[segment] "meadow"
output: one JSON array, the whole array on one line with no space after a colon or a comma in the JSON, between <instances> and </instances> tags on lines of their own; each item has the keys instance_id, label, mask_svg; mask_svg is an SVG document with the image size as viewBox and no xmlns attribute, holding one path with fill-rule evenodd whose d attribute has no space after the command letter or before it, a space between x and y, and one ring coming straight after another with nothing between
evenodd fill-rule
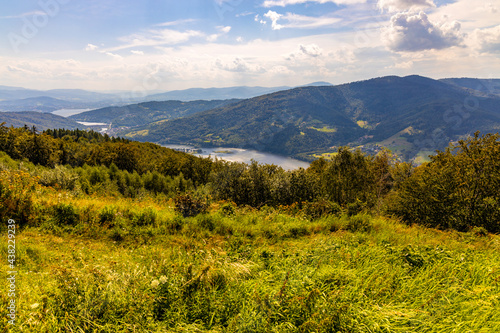
<instances>
[{"instance_id":1,"label":"meadow","mask_svg":"<svg viewBox=\"0 0 500 333\"><path fill-rule=\"evenodd\" d=\"M500 330L500 237L477 229L468 232L444 231L400 223L395 219L362 213L350 216L342 212L313 219L301 210L265 207L259 209L239 207L229 202L212 202L205 213L185 218L176 210L174 200L145 197L139 199L81 195L63 190L34 185L31 189L35 225L25 225L16 235L17 301L18 306L15 331L26 332L495 332ZM0 242L3 281L7 271L7 231L4 225ZM2 328L7 326L7 283L0 286ZM29 175L23 174L17 181L26 182ZM21 171L2 171L15 174Z\"/></svg>"}]
</instances>

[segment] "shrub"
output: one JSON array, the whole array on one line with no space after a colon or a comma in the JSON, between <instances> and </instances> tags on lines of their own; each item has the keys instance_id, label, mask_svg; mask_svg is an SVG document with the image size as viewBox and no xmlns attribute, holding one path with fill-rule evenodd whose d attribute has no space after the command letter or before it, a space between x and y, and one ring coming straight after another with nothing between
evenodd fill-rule
<instances>
[{"instance_id":1,"label":"shrub","mask_svg":"<svg viewBox=\"0 0 500 333\"><path fill-rule=\"evenodd\" d=\"M27 173L22 171L0 171L0 218L14 219L17 225L22 226L27 224L32 221L35 210L32 198L33 193L39 189L39 185L37 183L37 178L31 176Z\"/></svg>"},{"instance_id":2,"label":"shrub","mask_svg":"<svg viewBox=\"0 0 500 333\"><path fill-rule=\"evenodd\" d=\"M40 178L39 183L45 186L51 186L53 187L58 186L63 189L71 190L75 190L76 181L79 179L78 174L69 170L62 166L56 165L54 169L48 170L42 173Z\"/></svg>"},{"instance_id":3,"label":"shrub","mask_svg":"<svg viewBox=\"0 0 500 333\"><path fill-rule=\"evenodd\" d=\"M218 211L223 215L226 216L232 216L236 214L236 211L235 204L231 202L226 202L228 203L225 203L220 207Z\"/></svg>"},{"instance_id":4,"label":"shrub","mask_svg":"<svg viewBox=\"0 0 500 333\"><path fill-rule=\"evenodd\" d=\"M193 197L193 195L189 193L177 196L174 200L175 204L175 210L180 213L185 217L195 216L206 211L207 207L207 203L200 199Z\"/></svg>"},{"instance_id":5,"label":"shrub","mask_svg":"<svg viewBox=\"0 0 500 333\"><path fill-rule=\"evenodd\" d=\"M156 211L151 208L146 208L139 213L134 215L133 219L132 220L134 225L141 226L152 225L156 222L157 216Z\"/></svg>"},{"instance_id":6,"label":"shrub","mask_svg":"<svg viewBox=\"0 0 500 333\"><path fill-rule=\"evenodd\" d=\"M68 204L60 203L52 207L53 220L57 226L63 226L68 225L73 226L77 224L79 220L79 215L77 211L72 204Z\"/></svg>"},{"instance_id":7,"label":"shrub","mask_svg":"<svg viewBox=\"0 0 500 333\"><path fill-rule=\"evenodd\" d=\"M324 200L320 200L313 202L305 202L301 205L303 206L302 211L307 216L312 219L317 219L323 216L334 214L341 212L341 208L338 203L326 200L322 199Z\"/></svg>"},{"instance_id":8,"label":"shrub","mask_svg":"<svg viewBox=\"0 0 500 333\"><path fill-rule=\"evenodd\" d=\"M370 216L363 214L357 214L359 215L351 216L348 221L346 227L347 231L356 232L356 231L363 232L367 232L372 231L373 227Z\"/></svg>"}]
</instances>

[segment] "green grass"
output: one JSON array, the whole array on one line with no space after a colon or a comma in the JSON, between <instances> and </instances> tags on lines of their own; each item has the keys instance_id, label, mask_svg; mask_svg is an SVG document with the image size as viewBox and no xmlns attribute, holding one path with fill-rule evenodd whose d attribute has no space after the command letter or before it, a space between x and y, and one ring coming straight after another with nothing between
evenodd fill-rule
<instances>
[{"instance_id":1,"label":"green grass","mask_svg":"<svg viewBox=\"0 0 500 333\"><path fill-rule=\"evenodd\" d=\"M292 216L276 209L229 208L227 204L213 204L207 214L182 219L171 207L171 203L145 199L138 201L98 197L80 198L50 193L36 203L45 207L63 205L57 216L77 214L73 224L56 223L54 210L43 210L46 220L39 226L28 227L17 235L18 330L26 332L396 332L495 332L500 330L500 236L469 233L448 232L401 224L395 220L364 215L348 216L328 216L312 221L300 213ZM0 286L2 327L6 326L6 283ZM2 257L7 258L6 236L0 242ZM5 259L1 275L4 280L7 268Z\"/></svg>"},{"instance_id":2,"label":"green grass","mask_svg":"<svg viewBox=\"0 0 500 333\"><path fill-rule=\"evenodd\" d=\"M322 128L319 128L311 126L312 127L308 127L309 129L313 129L320 132L329 133L333 133L337 132L337 129L335 128L331 128L327 126L323 126Z\"/></svg>"}]
</instances>

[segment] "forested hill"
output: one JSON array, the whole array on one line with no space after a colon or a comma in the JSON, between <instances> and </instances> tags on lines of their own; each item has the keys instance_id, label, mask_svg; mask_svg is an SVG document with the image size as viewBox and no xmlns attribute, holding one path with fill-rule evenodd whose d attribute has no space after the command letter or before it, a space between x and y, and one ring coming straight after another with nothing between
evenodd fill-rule
<instances>
[{"instance_id":1,"label":"forested hill","mask_svg":"<svg viewBox=\"0 0 500 333\"><path fill-rule=\"evenodd\" d=\"M5 122L6 126L22 127L26 125L29 127L35 126L38 130L45 130L51 128L58 128L73 129L80 128L82 129L86 127L70 119L59 116L54 114L31 111L26 111L24 112L0 112L0 124Z\"/></svg>"},{"instance_id":2,"label":"forested hill","mask_svg":"<svg viewBox=\"0 0 500 333\"><path fill-rule=\"evenodd\" d=\"M235 99L229 99L227 100L201 100L186 102L173 100L165 101L154 101L118 107L107 107L77 114L69 117L73 120L87 122L112 123L115 126L133 126L144 125L153 122L172 119L187 116L199 112L227 105L239 101Z\"/></svg>"},{"instance_id":3,"label":"forested hill","mask_svg":"<svg viewBox=\"0 0 500 333\"><path fill-rule=\"evenodd\" d=\"M141 140L163 143L191 143L200 145L233 146L249 148L308 158L314 153L334 152L334 146L347 145L368 147L378 144L388 146L403 157L411 158L422 152L443 149L450 142L479 130L483 132L496 132L500 125L500 98L492 95L482 97L458 85L418 76L397 77L390 76L336 86L302 87L257 97L171 121L151 124L125 133Z\"/></svg>"}]
</instances>

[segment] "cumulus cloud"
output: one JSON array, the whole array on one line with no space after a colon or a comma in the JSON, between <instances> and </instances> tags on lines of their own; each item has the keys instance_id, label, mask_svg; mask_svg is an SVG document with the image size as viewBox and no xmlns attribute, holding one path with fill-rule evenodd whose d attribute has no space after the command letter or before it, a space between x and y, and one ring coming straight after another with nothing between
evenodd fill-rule
<instances>
[{"instance_id":1,"label":"cumulus cloud","mask_svg":"<svg viewBox=\"0 0 500 333\"><path fill-rule=\"evenodd\" d=\"M254 73L264 72L264 68L258 65L250 64L243 59L237 57L231 61L225 62L220 59L216 59L215 66L220 69L231 72Z\"/></svg>"},{"instance_id":2,"label":"cumulus cloud","mask_svg":"<svg viewBox=\"0 0 500 333\"><path fill-rule=\"evenodd\" d=\"M322 50L318 45L314 44L311 44L307 45L299 45L299 48L302 53L309 56L313 57L317 57L321 55L322 54Z\"/></svg>"},{"instance_id":3,"label":"cumulus cloud","mask_svg":"<svg viewBox=\"0 0 500 333\"><path fill-rule=\"evenodd\" d=\"M432 7L436 7L432 0L378 0L378 6L381 10L386 9L390 12L402 11L409 10L422 9Z\"/></svg>"},{"instance_id":4,"label":"cumulus cloud","mask_svg":"<svg viewBox=\"0 0 500 333\"><path fill-rule=\"evenodd\" d=\"M89 43L89 45L88 43L85 49L85 51L93 51L99 48L97 47L99 46L94 45Z\"/></svg>"},{"instance_id":5,"label":"cumulus cloud","mask_svg":"<svg viewBox=\"0 0 500 333\"><path fill-rule=\"evenodd\" d=\"M454 21L450 23L442 24L437 24L430 21L424 12L414 13L404 12L392 16L390 26L383 31L382 37L385 44L390 50L397 52L413 52L434 49L438 50L461 45L464 36L460 31L461 26L458 22Z\"/></svg>"},{"instance_id":6,"label":"cumulus cloud","mask_svg":"<svg viewBox=\"0 0 500 333\"><path fill-rule=\"evenodd\" d=\"M323 50L315 43L306 45L300 44L297 51L290 53L285 59L294 63L310 62L311 59L318 58L323 55Z\"/></svg>"},{"instance_id":7,"label":"cumulus cloud","mask_svg":"<svg viewBox=\"0 0 500 333\"><path fill-rule=\"evenodd\" d=\"M361 3L365 3L367 1L365 0L267 0L263 2L262 6L265 7L284 7L289 5L293 5L306 3L310 2L323 4L328 3L333 3L341 5L345 5Z\"/></svg>"},{"instance_id":8,"label":"cumulus cloud","mask_svg":"<svg viewBox=\"0 0 500 333\"><path fill-rule=\"evenodd\" d=\"M487 53L500 53L500 25L491 28L483 29L479 30L479 29L475 30L472 36L473 39L477 45L480 52Z\"/></svg>"},{"instance_id":9,"label":"cumulus cloud","mask_svg":"<svg viewBox=\"0 0 500 333\"><path fill-rule=\"evenodd\" d=\"M282 15L276 12L269 10L264 16L270 19L272 23L272 29L274 30L278 30L284 27L276 22L280 19L280 18Z\"/></svg>"},{"instance_id":10,"label":"cumulus cloud","mask_svg":"<svg viewBox=\"0 0 500 333\"><path fill-rule=\"evenodd\" d=\"M131 53L137 55L144 55L144 52L143 51L135 50L131 50Z\"/></svg>"}]
</instances>

